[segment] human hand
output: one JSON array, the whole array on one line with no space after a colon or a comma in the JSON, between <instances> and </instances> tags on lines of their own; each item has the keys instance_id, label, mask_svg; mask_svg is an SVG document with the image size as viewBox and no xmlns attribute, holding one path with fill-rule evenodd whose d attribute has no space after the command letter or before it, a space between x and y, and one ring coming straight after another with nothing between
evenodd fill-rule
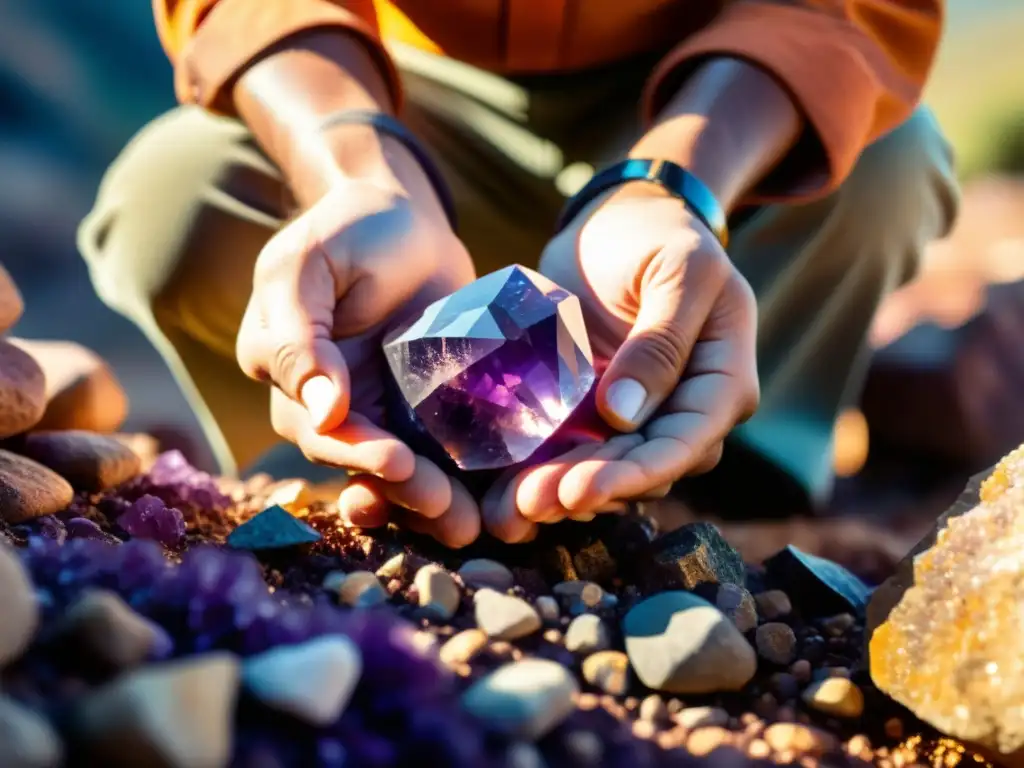
<instances>
[{"instance_id":1,"label":"human hand","mask_svg":"<svg viewBox=\"0 0 1024 768\"><path fill-rule=\"evenodd\" d=\"M272 384L271 413L274 430L297 445L309 460L349 470L355 475L339 497L339 509L345 522L362 527L383 526L393 505L401 508L396 517L410 529L429 534L450 546L464 546L476 538L480 529L478 506L466 489L382 427L384 376L388 375L380 345L385 330L399 316L417 311L475 279L471 258L445 219L436 199L410 198L400 186L357 178L334 181L329 191L270 240L258 258L254 272L253 289L237 340L237 360L249 376Z\"/></svg>"},{"instance_id":2,"label":"human hand","mask_svg":"<svg viewBox=\"0 0 1024 768\"><path fill-rule=\"evenodd\" d=\"M662 497L681 476L709 471L720 459L725 435L755 411L759 395L756 361L756 303L750 287L732 264L714 235L676 199L659 189L639 184L626 186L595 201L547 245L539 270L580 298L595 357L610 360L595 393L600 417L622 433L601 444L584 444L556 460L525 469L494 488L483 501L484 526L496 536L510 542L530 540L537 525L572 518L586 521L599 512L621 509L623 501Z\"/></svg>"}]
</instances>

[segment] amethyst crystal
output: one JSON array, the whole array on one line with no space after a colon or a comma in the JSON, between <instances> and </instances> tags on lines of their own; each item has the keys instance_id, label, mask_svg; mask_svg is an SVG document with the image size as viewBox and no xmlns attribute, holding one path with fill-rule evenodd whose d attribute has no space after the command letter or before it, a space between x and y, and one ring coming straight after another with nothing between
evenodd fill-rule
<instances>
[{"instance_id":1,"label":"amethyst crystal","mask_svg":"<svg viewBox=\"0 0 1024 768\"><path fill-rule=\"evenodd\" d=\"M144 495L133 503L117 520L118 525L131 536L138 538L151 539L171 547L179 545L185 537L186 529L183 515L178 509L168 506L160 498L150 495Z\"/></svg>"},{"instance_id":2,"label":"amethyst crystal","mask_svg":"<svg viewBox=\"0 0 1024 768\"><path fill-rule=\"evenodd\" d=\"M565 422L590 391L596 379L592 355L578 299L539 274L519 266L511 266L484 277L427 307L422 313L391 332L384 342L384 353L404 402L397 405L406 409L417 427L438 442L462 470L498 469L525 461Z\"/></svg>"}]
</instances>

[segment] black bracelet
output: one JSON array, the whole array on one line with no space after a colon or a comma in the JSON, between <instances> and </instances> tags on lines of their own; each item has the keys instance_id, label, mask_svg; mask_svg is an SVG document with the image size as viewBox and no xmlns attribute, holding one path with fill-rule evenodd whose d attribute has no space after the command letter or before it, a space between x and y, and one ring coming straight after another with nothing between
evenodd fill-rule
<instances>
[{"instance_id":1,"label":"black bracelet","mask_svg":"<svg viewBox=\"0 0 1024 768\"><path fill-rule=\"evenodd\" d=\"M444 180L439 168L434 162L425 148L409 129L397 119L386 114L367 110L343 110L329 115L319 125L319 132L340 125L362 125L372 127L382 134L392 137L404 145L416 159L434 188L446 215L453 230L457 229L457 217L453 198L450 189Z\"/></svg>"},{"instance_id":2,"label":"black bracelet","mask_svg":"<svg viewBox=\"0 0 1024 768\"><path fill-rule=\"evenodd\" d=\"M584 187L568 200L558 220L557 231L563 230L584 207L600 194L616 186L634 181L645 181L658 184L681 200L691 212L707 226L725 248L728 242L727 218L724 211L708 187L695 176L677 164L663 160L639 159L629 159L615 164L596 173Z\"/></svg>"}]
</instances>

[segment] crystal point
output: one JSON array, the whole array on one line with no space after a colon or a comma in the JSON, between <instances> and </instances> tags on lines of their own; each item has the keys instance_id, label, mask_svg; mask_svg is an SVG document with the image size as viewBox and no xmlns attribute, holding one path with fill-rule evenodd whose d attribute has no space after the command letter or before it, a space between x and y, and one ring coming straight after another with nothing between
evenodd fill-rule
<instances>
[{"instance_id":1,"label":"crystal point","mask_svg":"<svg viewBox=\"0 0 1024 768\"><path fill-rule=\"evenodd\" d=\"M597 377L578 299L540 274L520 266L511 266L486 276L427 307L423 312L390 333L384 343L384 353L399 391L418 427L436 441L462 470L496 469L517 464L529 458L569 417L590 391Z\"/></svg>"}]
</instances>

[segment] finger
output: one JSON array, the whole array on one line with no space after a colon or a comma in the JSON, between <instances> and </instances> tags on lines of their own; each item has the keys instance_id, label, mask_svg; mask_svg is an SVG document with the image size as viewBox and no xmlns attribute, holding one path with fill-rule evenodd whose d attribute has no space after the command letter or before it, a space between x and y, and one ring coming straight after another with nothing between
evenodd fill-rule
<instances>
[{"instance_id":1,"label":"finger","mask_svg":"<svg viewBox=\"0 0 1024 768\"><path fill-rule=\"evenodd\" d=\"M402 482L411 478L416 470L416 458L412 451L399 439L373 424L361 414L351 412L344 423L324 435L312 429L310 417L304 408L275 388L271 392L271 414L273 427L278 434L296 444L310 461L373 475L391 482Z\"/></svg>"},{"instance_id":2,"label":"finger","mask_svg":"<svg viewBox=\"0 0 1024 768\"><path fill-rule=\"evenodd\" d=\"M516 505L516 496L519 485L522 481L522 473L506 473L485 494L482 506L482 519L484 528L494 537L507 543L517 543L527 539L536 528L536 524L523 517L519 512Z\"/></svg>"},{"instance_id":3,"label":"finger","mask_svg":"<svg viewBox=\"0 0 1024 768\"><path fill-rule=\"evenodd\" d=\"M649 267L640 291L638 312L636 321L627 338L611 360L597 391L598 410L611 426L623 431L633 431L644 423L676 387L694 345L699 337L731 269L715 257L703 255L700 243L687 240L667 245Z\"/></svg>"},{"instance_id":4,"label":"finger","mask_svg":"<svg viewBox=\"0 0 1024 768\"><path fill-rule=\"evenodd\" d=\"M390 502L427 519L435 519L443 515L452 504L452 485L448 476L432 462L420 456L415 456L415 473L406 481L382 483L380 488Z\"/></svg>"},{"instance_id":5,"label":"finger","mask_svg":"<svg viewBox=\"0 0 1024 768\"><path fill-rule=\"evenodd\" d=\"M589 477L598 472L600 468L620 459L643 444L644 438L636 433L615 436L599 447L588 456L574 463L563 476L557 490L558 497L574 519L585 518L613 500L619 500L611 497L599 498L595 493L588 493L588 488L584 487ZM572 498L574 506L565 505L566 498Z\"/></svg>"},{"instance_id":6,"label":"finger","mask_svg":"<svg viewBox=\"0 0 1024 768\"><path fill-rule=\"evenodd\" d=\"M600 448L600 444L585 444L577 447L549 462L524 470L519 477L515 497L516 509L525 519L538 523L545 523L565 517L569 512L560 504L558 497L558 486L565 474L578 462L590 456Z\"/></svg>"},{"instance_id":7,"label":"finger","mask_svg":"<svg viewBox=\"0 0 1024 768\"><path fill-rule=\"evenodd\" d=\"M481 522L479 508L469 491L458 481L451 480L451 504L443 514L433 520L405 511L397 512L396 517L399 521L419 533L431 536L441 543L451 548L461 548L467 546L477 539L481 530Z\"/></svg>"},{"instance_id":8,"label":"finger","mask_svg":"<svg viewBox=\"0 0 1024 768\"><path fill-rule=\"evenodd\" d=\"M351 478L349 483L340 493L337 502L340 517L346 526L365 528L378 528L387 524L389 517L390 503L381 487L384 481L371 476L361 475Z\"/></svg>"},{"instance_id":9,"label":"finger","mask_svg":"<svg viewBox=\"0 0 1024 768\"><path fill-rule=\"evenodd\" d=\"M691 476L705 474L713 470L720 463L723 453L723 449L724 443L720 442L715 444L710 448L702 459L693 466L687 474ZM647 496L648 499L661 498L657 497ZM663 487L671 488L671 485Z\"/></svg>"},{"instance_id":10,"label":"finger","mask_svg":"<svg viewBox=\"0 0 1024 768\"><path fill-rule=\"evenodd\" d=\"M244 371L253 378L271 381L291 398L304 404L312 417L314 429L323 432L340 423L347 413L349 401L349 375L343 356L333 340L334 318L337 299L348 290L346 270L335 269L312 233L306 218L300 218L281 230L260 253L254 270L252 295L243 320L236 347L238 360Z\"/></svg>"}]
</instances>

